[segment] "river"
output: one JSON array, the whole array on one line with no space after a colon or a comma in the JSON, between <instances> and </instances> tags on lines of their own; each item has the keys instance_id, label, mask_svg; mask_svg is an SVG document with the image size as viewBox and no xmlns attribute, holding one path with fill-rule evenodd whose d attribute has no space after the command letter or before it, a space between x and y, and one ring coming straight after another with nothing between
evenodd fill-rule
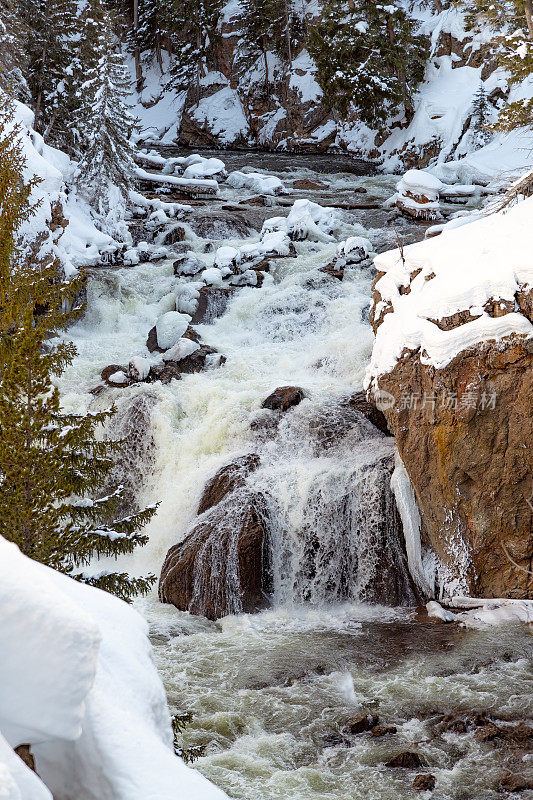
<instances>
[{"instance_id":1,"label":"river","mask_svg":"<svg viewBox=\"0 0 533 800\"><path fill-rule=\"evenodd\" d=\"M360 439L346 439L328 452L314 452L305 421L334 414L339 402L360 389L373 342L368 315L373 274L371 266L347 271L342 282L319 271L334 258L336 242L356 234L370 238L376 251L423 238L424 226L396 218L382 208L339 209L335 242L296 241L297 258L278 259L261 288L242 287L219 319L196 327L203 340L226 356L225 364L166 384L143 384L91 394L107 364L126 364L133 355L144 355L148 331L172 303L177 284L170 259L90 273L87 314L69 331L79 354L60 381L65 408L80 411L117 405L113 433L127 438L117 473L141 505L159 501L159 511L149 527L150 544L123 560L120 567L135 574L159 573L168 548L183 538L194 516L206 480L237 456L262 448L265 463L259 477L275 496L285 516L277 546L287 549L271 608L255 615L239 614L214 622L159 604L155 595L135 603L149 621L156 663L165 684L172 712L191 711L194 719L183 733L183 745L206 745L196 767L234 798L245 800L379 800L415 797L412 771L384 766L387 760L405 749L418 752L423 766L416 771L436 775L435 797L444 800L483 800L502 796L496 788L501 771L532 771L533 759L511 735L486 742L478 740L479 715L488 714L510 726L532 714L531 637L521 628L469 631L430 620L413 607L390 608L362 603L358 583L333 593L287 578L292 555L297 567L302 529L311 527L320 542L331 537L328 553L361 537L373 500L365 506L353 485ZM279 175L288 184L305 178L323 186L293 194L322 204L385 199L393 192L394 176L366 175L326 159L239 153L226 156L232 169L247 164ZM288 214L287 205L245 206L247 192L221 185L221 198L194 207L187 229L187 246L210 263L217 246L258 239L253 229L243 236L242 223L257 230L265 218ZM258 439L257 426L261 402L275 387L286 385L301 386L307 396L271 440ZM348 733L345 725L352 716L369 712L397 730L382 736ZM333 582L345 556L323 560ZM392 441L384 438L375 446L392 453ZM239 202L241 221L237 227L231 221ZM343 512L348 498L358 511Z\"/></svg>"}]
</instances>

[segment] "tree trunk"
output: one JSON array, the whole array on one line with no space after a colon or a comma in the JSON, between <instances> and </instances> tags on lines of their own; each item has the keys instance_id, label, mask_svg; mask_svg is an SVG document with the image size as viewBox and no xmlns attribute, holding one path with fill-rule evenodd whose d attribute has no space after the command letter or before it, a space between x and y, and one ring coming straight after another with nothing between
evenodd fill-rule
<instances>
[{"instance_id":1,"label":"tree trunk","mask_svg":"<svg viewBox=\"0 0 533 800\"><path fill-rule=\"evenodd\" d=\"M140 60L140 53L137 36L138 36L138 0L133 0L133 22L135 41L134 55L136 79L136 89L139 94L141 92L143 79L142 70Z\"/></svg>"},{"instance_id":2,"label":"tree trunk","mask_svg":"<svg viewBox=\"0 0 533 800\"><path fill-rule=\"evenodd\" d=\"M263 47L262 47L264 59L265 71L265 92L268 99L270 96L270 86L269 77L268 64L267 51L265 46L263 42Z\"/></svg>"},{"instance_id":3,"label":"tree trunk","mask_svg":"<svg viewBox=\"0 0 533 800\"><path fill-rule=\"evenodd\" d=\"M291 31L291 9L289 4L289 0L284 0L285 18L287 48L288 63L290 67L292 63Z\"/></svg>"},{"instance_id":4,"label":"tree trunk","mask_svg":"<svg viewBox=\"0 0 533 800\"><path fill-rule=\"evenodd\" d=\"M529 38L533 41L533 0L524 0L524 8L528 30L529 32Z\"/></svg>"}]
</instances>

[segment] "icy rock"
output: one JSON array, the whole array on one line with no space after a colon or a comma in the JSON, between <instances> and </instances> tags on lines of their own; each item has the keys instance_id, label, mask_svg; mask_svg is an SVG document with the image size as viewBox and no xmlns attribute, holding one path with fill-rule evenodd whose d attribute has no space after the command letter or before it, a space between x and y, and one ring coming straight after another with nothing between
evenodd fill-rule
<instances>
[{"instance_id":1,"label":"icy rock","mask_svg":"<svg viewBox=\"0 0 533 800\"><path fill-rule=\"evenodd\" d=\"M266 233L276 232L282 232L294 240L301 240L308 239L313 241L328 242L332 241L331 232L339 225L334 208L324 207L305 199L295 200L287 218L277 217L266 220L262 228L262 239Z\"/></svg>"},{"instance_id":2,"label":"icy rock","mask_svg":"<svg viewBox=\"0 0 533 800\"><path fill-rule=\"evenodd\" d=\"M159 299L157 304L157 308L159 315L163 314L169 311L176 311L176 296L174 292L169 292Z\"/></svg>"},{"instance_id":3,"label":"icy rock","mask_svg":"<svg viewBox=\"0 0 533 800\"><path fill-rule=\"evenodd\" d=\"M395 202L399 210L415 218L430 219L437 219L441 217L439 200L440 192L444 187L441 181L429 173L422 170L409 170L397 185L397 194L390 200Z\"/></svg>"},{"instance_id":4,"label":"icy rock","mask_svg":"<svg viewBox=\"0 0 533 800\"><path fill-rule=\"evenodd\" d=\"M429 617L437 618L446 623L454 622L456 618L454 614L448 610L444 609L437 601L430 601L426 603L426 607Z\"/></svg>"},{"instance_id":5,"label":"icy rock","mask_svg":"<svg viewBox=\"0 0 533 800\"><path fill-rule=\"evenodd\" d=\"M228 267L235 266L240 260L240 251L237 249L230 246L223 246L218 248L215 255L214 263L216 267Z\"/></svg>"},{"instance_id":6,"label":"icy rock","mask_svg":"<svg viewBox=\"0 0 533 800\"><path fill-rule=\"evenodd\" d=\"M128 372L130 378L136 381L142 381L147 378L150 370L150 363L148 359L141 357L135 357L130 360Z\"/></svg>"},{"instance_id":7,"label":"icy rock","mask_svg":"<svg viewBox=\"0 0 533 800\"><path fill-rule=\"evenodd\" d=\"M337 259L342 260L347 264L358 263L368 258L369 254L372 249L372 244L367 238L359 236L353 236L340 243L337 247Z\"/></svg>"},{"instance_id":8,"label":"icy rock","mask_svg":"<svg viewBox=\"0 0 533 800\"><path fill-rule=\"evenodd\" d=\"M108 381L109 384L119 385L123 385L128 383L128 377L123 370L119 370L109 376Z\"/></svg>"},{"instance_id":9,"label":"icy rock","mask_svg":"<svg viewBox=\"0 0 533 800\"><path fill-rule=\"evenodd\" d=\"M169 257L170 253L169 249L163 246L155 249L150 253L149 260L152 261L161 260Z\"/></svg>"},{"instance_id":10,"label":"icy rock","mask_svg":"<svg viewBox=\"0 0 533 800\"><path fill-rule=\"evenodd\" d=\"M133 266L140 263L140 257L137 248L129 248L124 254L124 264Z\"/></svg>"},{"instance_id":11,"label":"icy rock","mask_svg":"<svg viewBox=\"0 0 533 800\"><path fill-rule=\"evenodd\" d=\"M179 312L189 314L192 318L197 310L200 296L199 289L189 285L187 286L179 287L176 296L176 308Z\"/></svg>"},{"instance_id":12,"label":"icy rock","mask_svg":"<svg viewBox=\"0 0 533 800\"><path fill-rule=\"evenodd\" d=\"M164 361L179 361L185 358L200 349L200 344L188 338L180 338L176 344L164 353L163 358Z\"/></svg>"},{"instance_id":13,"label":"icy rock","mask_svg":"<svg viewBox=\"0 0 533 800\"><path fill-rule=\"evenodd\" d=\"M256 286L258 282L258 277L257 273L253 270L247 270L240 274L233 277L230 281L231 285L238 286Z\"/></svg>"},{"instance_id":14,"label":"icy rock","mask_svg":"<svg viewBox=\"0 0 533 800\"><path fill-rule=\"evenodd\" d=\"M272 410L278 410L284 412L300 403L305 397L304 391L300 387L288 386L276 388L262 403L261 408Z\"/></svg>"},{"instance_id":15,"label":"icy rock","mask_svg":"<svg viewBox=\"0 0 533 800\"><path fill-rule=\"evenodd\" d=\"M200 276L203 281L208 285L222 287L223 283L223 274L221 270L216 267L212 267L203 271Z\"/></svg>"},{"instance_id":16,"label":"icy rock","mask_svg":"<svg viewBox=\"0 0 533 800\"><path fill-rule=\"evenodd\" d=\"M190 321L190 316L176 311L168 311L158 319L155 326L158 346L164 350L173 347L186 331Z\"/></svg>"},{"instance_id":17,"label":"icy rock","mask_svg":"<svg viewBox=\"0 0 533 800\"><path fill-rule=\"evenodd\" d=\"M254 172L245 173L240 171L234 171L227 177L227 183L235 189L245 188L255 192L260 195L275 195L285 191L283 184L279 178Z\"/></svg>"},{"instance_id":18,"label":"icy rock","mask_svg":"<svg viewBox=\"0 0 533 800\"><path fill-rule=\"evenodd\" d=\"M173 270L175 275L182 276L192 276L197 274L206 268L205 262L201 259L194 255L188 254L177 259L173 264Z\"/></svg>"}]
</instances>

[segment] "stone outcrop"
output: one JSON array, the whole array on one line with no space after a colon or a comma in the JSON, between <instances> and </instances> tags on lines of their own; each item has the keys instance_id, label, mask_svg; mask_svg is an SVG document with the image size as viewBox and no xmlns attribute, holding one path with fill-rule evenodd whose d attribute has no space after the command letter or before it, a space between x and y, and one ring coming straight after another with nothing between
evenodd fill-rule
<instances>
[{"instance_id":1,"label":"stone outcrop","mask_svg":"<svg viewBox=\"0 0 533 800\"><path fill-rule=\"evenodd\" d=\"M160 601L175 605L178 609L216 619L229 614L258 611L265 606L269 585L266 540L267 536L266 515L262 498L245 486L246 477L258 466L259 457L251 453L222 468L206 485L198 510L201 517L184 540L170 549L163 565L159 587Z\"/></svg>"},{"instance_id":2,"label":"stone outcrop","mask_svg":"<svg viewBox=\"0 0 533 800\"><path fill-rule=\"evenodd\" d=\"M420 353L406 351L391 372L378 377L379 390L391 394L395 401L383 410L415 490L423 522L423 537L448 568L450 577L466 578L467 588L473 595L484 597L533 598L533 340L522 335L512 334L498 341L488 340L462 351L442 370L421 362ZM533 291L521 290L516 295L516 305L528 319L532 319ZM444 327L449 330L467 322L472 318L458 315ZM390 309L382 309L381 317L372 321L376 330ZM494 303L494 316L512 311ZM374 292L374 310L380 299L379 292Z\"/></svg>"},{"instance_id":3,"label":"stone outcrop","mask_svg":"<svg viewBox=\"0 0 533 800\"><path fill-rule=\"evenodd\" d=\"M263 402L261 406L264 409L284 412L297 405L305 398L304 390L299 387L286 386L284 387L279 387L272 392Z\"/></svg>"}]
</instances>

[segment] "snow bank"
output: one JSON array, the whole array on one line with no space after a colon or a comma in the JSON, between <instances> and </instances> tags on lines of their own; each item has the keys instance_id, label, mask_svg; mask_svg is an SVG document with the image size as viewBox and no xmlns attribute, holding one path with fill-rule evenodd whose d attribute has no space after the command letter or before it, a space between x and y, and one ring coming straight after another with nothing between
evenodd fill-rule
<instances>
[{"instance_id":1,"label":"snow bank","mask_svg":"<svg viewBox=\"0 0 533 800\"><path fill-rule=\"evenodd\" d=\"M250 136L250 129L237 92L227 85L215 93L206 98L202 98L194 110L192 115L197 122L216 136L221 144L229 144L243 139L247 141Z\"/></svg>"},{"instance_id":2,"label":"snow bank","mask_svg":"<svg viewBox=\"0 0 533 800\"><path fill-rule=\"evenodd\" d=\"M393 369L405 348L412 351L419 350L421 362L442 369L462 350L488 339L500 339L512 333L533 335L533 325L520 313L512 312L496 318L489 316L484 307L489 300L513 302L517 291L524 287L533 285L533 249L531 245L531 221L533 217L533 197L502 213L485 217L468 225L445 231L439 236L404 248L403 255L397 250L388 251L375 259L376 268L386 274L375 285L382 299L376 308L376 318L388 306L394 311L385 315L378 329L366 380L367 387L380 375ZM470 311L471 321L447 331L440 329L433 320L440 320L462 311ZM409 294L401 294L400 290L409 285Z\"/></svg>"},{"instance_id":3,"label":"snow bank","mask_svg":"<svg viewBox=\"0 0 533 800\"><path fill-rule=\"evenodd\" d=\"M68 278L81 266L97 264L100 260L102 251L107 248L118 249L119 245L112 236L101 232L96 228L90 207L72 191L66 196L66 184L73 176L75 165L66 154L45 144L43 138L33 129L34 113L22 103L14 102L14 122L20 125L20 140L26 161L23 180L28 181L36 175L41 181L31 193L31 203L39 203L36 213L22 226L21 233L28 242L48 232L39 254L44 257L51 255L59 259ZM61 204L66 228L58 227L53 234L48 227L52 219L53 207ZM10 130L10 125L4 133Z\"/></svg>"},{"instance_id":4,"label":"snow bank","mask_svg":"<svg viewBox=\"0 0 533 800\"><path fill-rule=\"evenodd\" d=\"M227 177L227 183L235 189L245 188L262 195L276 195L285 191L282 181L276 177L254 172L246 173L238 171L234 171Z\"/></svg>"},{"instance_id":5,"label":"snow bank","mask_svg":"<svg viewBox=\"0 0 533 800\"><path fill-rule=\"evenodd\" d=\"M497 599L485 599L457 596L446 600L445 603L448 608L443 608L437 601L430 601L426 605L429 616L438 618L445 622L460 622L464 627L479 628L501 624L516 623L533 624L533 600ZM448 609L459 609L455 612Z\"/></svg>"},{"instance_id":6,"label":"snow bank","mask_svg":"<svg viewBox=\"0 0 533 800\"><path fill-rule=\"evenodd\" d=\"M191 800L222 800L227 796L174 755L169 715L164 690L154 666L145 621L134 609L111 595L79 583L23 556L16 547L0 537L0 744L0 796L9 800L50 800L49 788L56 800ZM30 743L41 781L28 770L10 748L22 743Z\"/></svg>"}]
</instances>

